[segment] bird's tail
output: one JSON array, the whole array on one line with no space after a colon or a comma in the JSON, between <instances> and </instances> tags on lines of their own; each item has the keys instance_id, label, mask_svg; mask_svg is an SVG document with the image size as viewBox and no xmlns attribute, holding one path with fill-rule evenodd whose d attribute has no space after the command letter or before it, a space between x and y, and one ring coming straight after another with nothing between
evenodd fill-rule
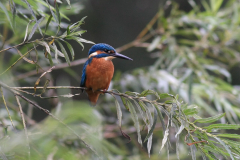
<instances>
[{"instance_id":1,"label":"bird's tail","mask_svg":"<svg viewBox=\"0 0 240 160\"><path fill-rule=\"evenodd\" d=\"M98 98L100 94L99 92L87 91L88 97L89 100L92 106L95 106L97 102Z\"/></svg>"}]
</instances>

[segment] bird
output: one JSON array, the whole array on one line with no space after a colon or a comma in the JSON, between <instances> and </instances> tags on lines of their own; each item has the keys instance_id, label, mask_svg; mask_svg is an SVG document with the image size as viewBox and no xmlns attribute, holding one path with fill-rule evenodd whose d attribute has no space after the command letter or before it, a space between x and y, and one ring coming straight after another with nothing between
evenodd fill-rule
<instances>
[{"instance_id":1,"label":"bird","mask_svg":"<svg viewBox=\"0 0 240 160\"><path fill-rule=\"evenodd\" d=\"M113 58L117 58L134 61L130 58L126 56L116 52L116 50L111 46L107 44L103 43L99 43L94 45L89 49L88 55L88 59L85 63L83 67L80 85L80 87L84 87L86 88L86 92L91 105L94 106L97 104L97 101L100 94L105 92L101 92L103 91L107 91L114 73L114 66L112 62Z\"/></svg>"}]
</instances>

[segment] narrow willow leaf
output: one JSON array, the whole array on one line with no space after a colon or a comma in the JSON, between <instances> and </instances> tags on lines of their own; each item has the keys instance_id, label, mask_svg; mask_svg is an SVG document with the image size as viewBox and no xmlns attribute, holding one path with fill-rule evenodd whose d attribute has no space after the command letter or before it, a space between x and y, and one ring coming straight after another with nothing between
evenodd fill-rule
<instances>
[{"instance_id":1,"label":"narrow willow leaf","mask_svg":"<svg viewBox=\"0 0 240 160\"><path fill-rule=\"evenodd\" d=\"M2 9L6 16L9 22L12 29L13 30L14 30L13 25L7 10L4 5L0 2L0 8Z\"/></svg>"},{"instance_id":2,"label":"narrow willow leaf","mask_svg":"<svg viewBox=\"0 0 240 160\"><path fill-rule=\"evenodd\" d=\"M4 94L2 88L1 84L0 86L0 91L3 102L8 114L10 120L13 128L15 129L15 127L13 123L13 121L10 114L7 104L5 100Z\"/></svg>"},{"instance_id":3,"label":"narrow willow leaf","mask_svg":"<svg viewBox=\"0 0 240 160\"><path fill-rule=\"evenodd\" d=\"M45 93L46 89L49 84L50 81L51 80L47 79L44 85L42 90L41 95L44 93Z\"/></svg>"},{"instance_id":4,"label":"narrow willow leaf","mask_svg":"<svg viewBox=\"0 0 240 160\"><path fill-rule=\"evenodd\" d=\"M210 2L211 6L211 8L213 12L217 12L221 6L223 2L223 0L210 0L211 4Z\"/></svg>"},{"instance_id":5,"label":"narrow willow leaf","mask_svg":"<svg viewBox=\"0 0 240 160\"><path fill-rule=\"evenodd\" d=\"M122 121L122 113L120 105L117 100L115 96L113 96L115 99L115 103L117 111L118 122L119 124L118 123L119 127L121 127Z\"/></svg>"},{"instance_id":6,"label":"narrow willow leaf","mask_svg":"<svg viewBox=\"0 0 240 160\"><path fill-rule=\"evenodd\" d=\"M203 128L207 129L207 131L211 131L213 129L235 129L235 130L240 128L240 125L236 124L213 124L211 125Z\"/></svg>"},{"instance_id":7,"label":"narrow willow leaf","mask_svg":"<svg viewBox=\"0 0 240 160\"><path fill-rule=\"evenodd\" d=\"M166 143L168 138L169 133L169 129L167 128L165 131L164 136L162 141L162 145L159 152L161 152L161 151Z\"/></svg>"},{"instance_id":8,"label":"narrow willow leaf","mask_svg":"<svg viewBox=\"0 0 240 160\"><path fill-rule=\"evenodd\" d=\"M174 96L170 94L166 93L162 93L164 94L160 94L160 98L162 99L167 98L173 98Z\"/></svg>"},{"instance_id":9,"label":"narrow willow leaf","mask_svg":"<svg viewBox=\"0 0 240 160\"><path fill-rule=\"evenodd\" d=\"M182 123L178 131L175 136L176 139L177 137L183 130L185 128L183 124Z\"/></svg>"},{"instance_id":10,"label":"narrow willow leaf","mask_svg":"<svg viewBox=\"0 0 240 160\"><path fill-rule=\"evenodd\" d=\"M193 115L197 114L198 113L198 109L196 108L191 108L183 110L183 112L186 116Z\"/></svg>"},{"instance_id":11,"label":"narrow willow leaf","mask_svg":"<svg viewBox=\"0 0 240 160\"><path fill-rule=\"evenodd\" d=\"M67 35L70 35L71 33L70 28L69 30L70 24L67 28Z\"/></svg>"},{"instance_id":12,"label":"narrow willow leaf","mask_svg":"<svg viewBox=\"0 0 240 160\"><path fill-rule=\"evenodd\" d=\"M172 100L168 100L163 103L167 104L172 104L174 102Z\"/></svg>"},{"instance_id":13,"label":"narrow willow leaf","mask_svg":"<svg viewBox=\"0 0 240 160\"><path fill-rule=\"evenodd\" d=\"M62 53L63 53L66 60L69 66L70 66L70 61L67 53L64 47L61 43L62 42L57 41L57 42L61 49Z\"/></svg>"},{"instance_id":14,"label":"narrow willow leaf","mask_svg":"<svg viewBox=\"0 0 240 160\"><path fill-rule=\"evenodd\" d=\"M53 10L52 11L52 6L47 2L49 1L46 1L49 7L51 14L56 22L57 23L59 24L59 22Z\"/></svg>"},{"instance_id":15,"label":"narrow willow leaf","mask_svg":"<svg viewBox=\"0 0 240 160\"><path fill-rule=\"evenodd\" d=\"M50 54L50 48L48 44L44 41L37 41L37 43L45 47L46 51Z\"/></svg>"},{"instance_id":16,"label":"narrow willow leaf","mask_svg":"<svg viewBox=\"0 0 240 160\"><path fill-rule=\"evenodd\" d=\"M234 147L232 146L239 148L240 148L240 142L235 140L225 139L226 138L221 138L224 142L228 144L228 145Z\"/></svg>"},{"instance_id":17,"label":"narrow willow leaf","mask_svg":"<svg viewBox=\"0 0 240 160\"><path fill-rule=\"evenodd\" d=\"M77 37L79 42L89 43L92 44L96 44L94 42L86 40L86 39L81 38Z\"/></svg>"},{"instance_id":18,"label":"narrow willow leaf","mask_svg":"<svg viewBox=\"0 0 240 160\"><path fill-rule=\"evenodd\" d=\"M82 31L73 32L69 34L69 36L73 36L78 35L80 36L84 33L88 31L85 30L80 30Z\"/></svg>"},{"instance_id":19,"label":"narrow willow leaf","mask_svg":"<svg viewBox=\"0 0 240 160\"><path fill-rule=\"evenodd\" d=\"M156 96L158 100L159 98L160 100L160 97L157 92L156 92L153 90L147 90L143 91L140 95L140 96L144 96L144 97L148 95L152 95L152 94Z\"/></svg>"},{"instance_id":20,"label":"narrow willow leaf","mask_svg":"<svg viewBox=\"0 0 240 160\"><path fill-rule=\"evenodd\" d=\"M56 1L55 3L55 7L56 13L58 20L58 24L62 23L61 22L61 18L60 13L58 6L58 3Z\"/></svg>"},{"instance_id":21,"label":"narrow willow leaf","mask_svg":"<svg viewBox=\"0 0 240 160\"><path fill-rule=\"evenodd\" d=\"M42 77L46 75L46 74L51 72L55 67L54 65L53 67L52 67L43 73L41 75L37 80L35 83L34 88L35 93L36 92L36 88L39 84L40 81Z\"/></svg>"},{"instance_id":22,"label":"narrow willow leaf","mask_svg":"<svg viewBox=\"0 0 240 160\"><path fill-rule=\"evenodd\" d=\"M163 130L163 136L166 129L166 126L165 126L163 117L161 112L158 106L155 105L156 111L157 109L159 119L160 119Z\"/></svg>"},{"instance_id":23,"label":"narrow willow leaf","mask_svg":"<svg viewBox=\"0 0 240 160\"><path fill-rule=\"evenodd\" d=\"M13 26L14 30L16 26L15 24L16 12L16 6L13 0L9 0L9 3L13 17Z\"/></svg>"},{"instance_id":24,"label":"narrow willow leaf","mask_svg":"<svg viewBox=\"0 0 240 160\"><path fill-rule=\"evenodd\" d=\"M125 94L132 96L138 96L140 94L137 92L126 91Z\"/></svg>"},{"instance_id":25,"label":"narrow willow leaf","mask_svg":"<svg viewBox=\"0 0 240 160\"><path fill-rule=\"evenodd\" d=\"M49 55L47 57L49 60L50 65L53 66L53 62L52 59L49 45L44 41L37 41L37 43L45 47L46 51L46 55Z\"/></svg>"},{"instance_id":26,"label":"narrow willow leaf","mask_svg":"<svg viewBox=\"0 0 240 160\"><path fill-rule=\"evenodd\" d=\"M51 15L50 15L46 24L45 30L45 34L47 30L53 16Z\"/></svg>"},{"instance_id":27,"label":"narrow willow leaf","mask_svg":"<svg viewBox=\"0 0 240 160\"><path fill-rule=\"evenodd\" d=\"M82 50L84 49L84 45L79 41L78 42L78 37L70 36L69 36L65 39L70 39L71 41L71 39L76 41L77 42L81 45L83 49Z\"/></svg>"},{"instance_id":28,"label":"narrow willow leaf","mask_svg":"<svg viewBox=\"0 0 240 160\"><path fill-rule=\"evenodd\" d=\"M84 24L84 20L88 17L86 16L84 17L79 21L70 26L70 29L74 29L79 27L80 25Z\"/></svg>"},{"instance_id":29,"label":"narrow willow leaf","mask_svg":"<svg viewBox=\"0 0 240 160\"><path fill-rule=\"evenodd\" d=\"M126 99L122 96L120 96L123 104L128 111L129 111L129 108L127 104Z\"/></svg>"},{"instance_id":30,"label":"narrow willow leaf","mask_svg":"<svg viewBox=\"0 0 240 160\"><path fill-rule=\"evenodd\" d=\"M225 116L225 113L221 113L223 114L219 114L212 117L199 119L195 120L194 124L195 123L197 122L202 123L211 123L221 119L221 118Z\"/></svg>"},{"instance_id":31,"label":"narrow willow leaf","mask_svg":"<svg viewBox=\"0 0 240 160\"><path fill-rule=\"evenodd\" d=\"M157 122L157 118L158 114L156 109L154 106L154 111L153 124L151 127L151 128L146 137L144 141L144 142L152 135L155 128L156 122Z\"/></svg>"},{"instance_id":32,"label":"narrow willow leaf","mask_svg":"<svg viewBox=\"0 0 240 160\"><path fill-rule=\"evenodd\" d=\"M75 55L73 47L68 43L69 42L64 41L66 44L70 52L72 57L72 62L74 59Z\"/></svg>"},{"instance_id":33,"label":"narrow willow leaf","mask_svg":"<svg viewBox=\"0 0 240 160\"><path fill-rule=\"evenodd\" d=\"M70 1L71 0L66 0L69 6L71 6Z\"/></svg>"},{"instance_id":34,"label":"narrow willow leaf","mask_svg":"<svg viewBox=\"0 0 240 160\"><path fill-rule=\"evenodd\" d=\"M50 44L49 46L52 50L53 51L55 52L55 56L59 55L60 57L64 57L64 54L58 50L56 44L54 42L51 46Z\"/></svg>"},{"instance_id":35,"label":"narrow willow leaf","mask_svg":"<svg viewBox=\"0 0 240 160\"><path fill-rule=\"evenodd\" d=\"M136 105L138 110L141 115L143 120L146 125L149 124L147 122L147 118L145 117L148 117L144 114L146 110L142 104L144 102L140 101L139 102L138 104L133 98L132 100L135 104Z\"/></svg>"},{"instance_id":36,"label":"narrow willow leaf","mask_svg":"<svg viewBox=\"0 0 240 160\"><path fill-rule=\"evenodd\" d=\"M152 134L149 134L151 127L153 126L153 122L151 113L148 107L149 106L146 106L144 102L140 101L139 100L139 105L140 105L142 109L146 111L147 118L149 123L146 122L148 121L145 122L148 128L148 138L144 140L148 140L147 144L148 154L150 158L150 152L152 145ZM155 126L154 127L155 129Z\"/></svg>"},{"instance_id":37,"label":"narrow willow leaf","mask_svg":"<svg viewBox=\"0 0 240 160\"><path fill-rule=\"evenodd\" d=\"M192 159L192 160L196 160L196 149L195 145L191 145L190 148Z\"/></svg>"},{"instance_id":38,"label":"narrow willow leaf","mask_svg":"<svg viewBox=\"0 0 240 160\"><path fill-rule=\"evenodd\" d=\"M31 6L28 2L27 0L22 0L27 4L29 11L30 9L31 14L34 18L37 23L37 19L35 14Z\"/></svg>"},{"instance_id":39,"label":"narrow willow leaf","mask_svg":"<svg viewBox=\"0 0 240 160\"><path fill-rule=\"evenodd\" d=\"M137 131L138 137L138 141L141 146L142 146L142 141L140 131L140 127L137 114L135 110L133 105L132 104L128 99L127 101L127 105L129 108L130 112L132 116L131 116L134 122L135 127Z\"/></svg>"},{"instance_id":40,"label":"narrow willow leaf","mask_svg":"<svg viewBox=\"0 0 240 160\"><path fill-rule=\"evenodd\" d=\"M41 29L40 29L39 25L44 18L43 16L42 18L41 18L37 21L36 21L35 25L34 25L32 30L30 34L29 35L28 40L30 40L38 27L39 27L40 34L42 35Z\"/></svg>"},{"instance_id":41,"label":"narrow willow leaf","mask_svg":"<svg viewBox=\"0 0 240 160\"><path fill-rule=\"evenodd\" d=\"M236 134L219 134L216 136L220 137L233 138L240 139L240 135Z\"/></svg>"},{"instance_id":42,"label":"narrow willow leaf","mask_svg":"<svg viewBox=\"0 0 240 160\"><path fill-rule=\"evenodd\" d=\"M33 20L30 20L26 28L25 36L23 41L24 43L26 39L28 34L28 28L31 22L32 24Z\"/></svg>"},{"instance_id":43,"label":"narrow willow leaf","mask_svg":"<svg viewBox=\"0 0 240 160\"><path fill-rule=\"evenodd\" d=\"M232 153L230 149L220 138L216 137L214 137L217 141L218 139L218 143L219 141L224 147L229 154L232 160L234 160Z\"/></svg>"},{"instance_id":44,"label":"narrow willow leaf","mask_svg":"<svg viewBox=\"0 0 240 160\"><path fill-rule=\"evenodd\" d=\"M23 57L24 60L29 63L34 64L35 64L35 62L31 60L27 59L29 58ZM18 54L22 57L23 56L19 50L16 48L18 47L14 48L17 50Z\"/></svg>"}]
</instances>

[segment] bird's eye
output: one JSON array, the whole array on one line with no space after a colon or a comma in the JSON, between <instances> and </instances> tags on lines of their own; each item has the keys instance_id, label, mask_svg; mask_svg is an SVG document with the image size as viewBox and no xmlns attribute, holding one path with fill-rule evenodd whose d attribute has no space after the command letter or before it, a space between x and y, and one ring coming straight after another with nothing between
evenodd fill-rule
<instances>
[{"instance_id":1,"label":"bird's eye","mask_svg":"<svg viewBox=\"0 0 240 160\"><path fill-rule=\"evenodd\" d=\"M109 50L106 52L110 54L112 52Z\"/></svg>"}]
</instances>

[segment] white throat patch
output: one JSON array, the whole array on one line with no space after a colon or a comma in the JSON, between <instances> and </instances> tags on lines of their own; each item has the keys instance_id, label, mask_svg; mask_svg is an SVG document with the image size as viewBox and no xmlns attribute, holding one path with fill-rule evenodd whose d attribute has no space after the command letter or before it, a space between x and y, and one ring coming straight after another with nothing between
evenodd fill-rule
<instances>
[{"instance_id":1,"label":"white throat patch","mask_svg":"<svg viewBox=\"0 0 240 160\"><path fill-rule=\"evenodd\" d=\"M88 58L90 59L92 56L95 56L99 54L96 52L92 52L94 53L90 54Z\"/></svg>"},{"instance_id":2,"label":"white throat patch","mask_svg":"<svg viewBox=\"0 0 240 160\"><path fill-rule=\"evenodd\" d=\"M109 56L104 58L106 60L111 60L117 57Z\"/></svg>"}]
</instances>

